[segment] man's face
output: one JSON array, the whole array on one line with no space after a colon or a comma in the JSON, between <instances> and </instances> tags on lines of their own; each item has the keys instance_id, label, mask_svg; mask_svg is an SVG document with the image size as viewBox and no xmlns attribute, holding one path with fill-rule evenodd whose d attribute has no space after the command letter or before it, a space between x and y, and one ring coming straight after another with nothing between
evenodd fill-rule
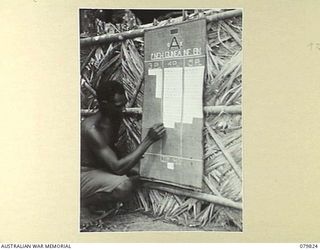
<instances>
[{"instance_id":1,"label":"man's face","mask_svg":"<svg viewBox=\"0 0 320 250\"><path fill-rule=\"evenodd\" d=\"M116 93L114 99L113 107L115 111L116 112L122 114L123 111L127 102L126 96L124 94L120 94Z\"/></svg>"},{"instance_id":2,"label":"man's face","mask_svg":"<svg viewBox=\"0 0 320 250\"><path fill-rule=\"evenodd\" d=\"M116 93L114 97L113 102L109 102L105 101L102 102L107 111L110 116L119 118L122 117L122 113L124 109L127 102L126 96L124 94L120 94Z\"/></svg>"}]
</instances>

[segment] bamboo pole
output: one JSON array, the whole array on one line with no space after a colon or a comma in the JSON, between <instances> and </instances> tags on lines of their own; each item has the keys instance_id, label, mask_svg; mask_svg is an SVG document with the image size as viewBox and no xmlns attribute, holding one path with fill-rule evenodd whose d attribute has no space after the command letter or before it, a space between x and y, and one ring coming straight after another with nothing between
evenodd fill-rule
<instances>
[{"instance_id":1,"label":"bamboo pole","mask_svg":"<svg viewBox=\"0 0 320 250\"><path fill-rule=\"evenodd\" d=\"M203 109L205 114L218 114L222 113L235 114L242 114L241 105L234 105L232 106L204 106L204 108ZM142 113L142 108L126 108L126 109L124 112L125 114L130 115L141 115ZM96 110L92 110L82 109L81 111L81 115L85 116L89 116L96 113L98 111Z\"/></svg>"},{"instance_id":2,"label":"bamboo pole","mask_svg":"<svg viewBox=\"0 0 320 250\"><path fill-rule=\"evenodd\" d=\"M84 38L80 39L80 45L83 46L89 46L102 43L109 43L117 41L122 41L127 39L131 39L137 37L143 37L146 30L150 30L158 27L156 26L152 26L152 27L144 29L139 29L113 34L108 34L100 35L92 37ZM222 20L242 15L242 11L241 9L239 10L234 10L221 13L214 14L207 16L206 17L207 22L211 22L215 21Z\"/></svg>"},{"instance_id":3,"label":"bamboo pole","mask_svg":"<svg viewBox=\"0 0 320 250\"><path fill-rule=\"evenodd\" d=\"M243 15L242 14L242 10L240 9L236 10L234 10L221 13L219 13L212 15L206 17L207 22L212 22L227 19L239 16Z\"/></svg>"},{"instance_id":4,"label":"bamboo pole","mask_svg":"<svg viewBox=\"0 0 320 250\"><path fill-rule=\"evenodd\" d=\"M141 115L142 113L142 109L140 108L126 108L126 111L125 109L124 114L131 115ZM90 116L98 112L98 110L96 109L92 110L86 109L81 109L81 115L84 116Z\"/></svg>"},{"instance_id":5,"label":"bamboo pole","mask_svg":"<svg viewBox=\"0 0 320 250\"><path fill-rule=\"evenodd\" d=\"M136 114L141 115L142 113L142 109L140 108L126 108L124 112L126 114Z\"/></svg>"},{"instance_id":6,"label":"bamboo pole","mask_svg":"<svg viewBox=\"0 0 320 250\"><path fill-rule=\"evenodd\" d=\"M113 34L105 34L92 37L84 38L80 39L80 45L83 46L88 46L103 43L109 43L117 41L122 41L127 39L131 39L137 37L142 37L144 34L145 30L143 29L135 29L137 30L132 30L124 32Z\"/></svg>"},{"instance_id":7,"label":"bamboo pole","mask_svg":"<svg viewBox=\"0 0 320 250\"><path fill-rule=\"evenodd\" d=\"M242 203L232 201L232 200L223 197L219 197L211 194L202 193L194 191L183 189L176 188L165 186L159 184L147 182L146 182L142 185L145 187L159 190L178 195L181 195L189 197L208 202L237 209L242 211Z\"/></svg>"},{"instance_id":8,"label":"bamboo pole","mask_svg":"<svg viewBox=\"0 0 320 250\"><path fill-rule=\"evenodd\" d=\"M234 105L230 106L204 106L204 113L209 114L218 114L222 113L237 114L241 114L242 112L241 105Z\"/></svg>"}]
</instances>

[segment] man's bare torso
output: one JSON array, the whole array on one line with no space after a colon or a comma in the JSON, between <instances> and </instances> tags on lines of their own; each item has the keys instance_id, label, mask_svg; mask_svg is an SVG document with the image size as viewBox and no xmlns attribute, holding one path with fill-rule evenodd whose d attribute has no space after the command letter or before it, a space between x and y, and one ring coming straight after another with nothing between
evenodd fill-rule
<instances>
[{"instance_id":1,"label":"man's bare torso","mask_svg":"<svg viewBox=\"0 0 320 250\"><path fill-rule=\"evenodd\" d=\"M89 138L89 133L93 132L94 129L98 133L101 139L112 149L116 152L115 144L118 140L120 124L120 120L116 121L104 120L101 124L101 115L98 111L98 113L91 116L82 121L81 126L81 165L94 168L101 168L101 163L96 153L92 149Z\"/></svg>"}]
</instances>

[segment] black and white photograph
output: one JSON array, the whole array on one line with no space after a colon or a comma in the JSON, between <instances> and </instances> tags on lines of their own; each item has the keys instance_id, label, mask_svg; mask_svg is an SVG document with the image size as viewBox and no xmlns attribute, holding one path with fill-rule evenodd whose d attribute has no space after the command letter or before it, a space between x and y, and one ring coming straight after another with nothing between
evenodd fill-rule
<instances>
[{"instance_id":1,"label":"black and white photograph","mask_svg":"<svg viewBox=\"0 0 320 250\"><path fill-rule=\"evenodd\" d=\"M243 232L243 220L242 111L242 45L243 35L242 9L236 8L220 9L99 9L79 8L79 56L81 123L80 182L79 213L79 232L184 231Z\"/></svg>"}]
</instances>

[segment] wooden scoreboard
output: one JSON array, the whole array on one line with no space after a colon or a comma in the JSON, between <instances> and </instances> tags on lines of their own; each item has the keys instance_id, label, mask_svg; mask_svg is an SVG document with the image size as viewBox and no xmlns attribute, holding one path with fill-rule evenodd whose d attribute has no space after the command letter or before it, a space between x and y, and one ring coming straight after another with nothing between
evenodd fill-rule
<instances>
[{"instance_id":1,"label":"wooden scoreboard","mask_svg":"<svg viewBox=\"0 0 320 250\"><path fill-rule=\"evenodd\" d=\"M140 174L143 178L187 188L201 189L202 185L203 165L203 147L202 140L203 118L203 90L205 63L206 39L206 19L200 19L179 24L157 28L145 32L145 82L142 127L142 135L145 136L151 126L162 121L166 129L166 136L150 147L141 161Z\"/></svg>"}]
</instances>

